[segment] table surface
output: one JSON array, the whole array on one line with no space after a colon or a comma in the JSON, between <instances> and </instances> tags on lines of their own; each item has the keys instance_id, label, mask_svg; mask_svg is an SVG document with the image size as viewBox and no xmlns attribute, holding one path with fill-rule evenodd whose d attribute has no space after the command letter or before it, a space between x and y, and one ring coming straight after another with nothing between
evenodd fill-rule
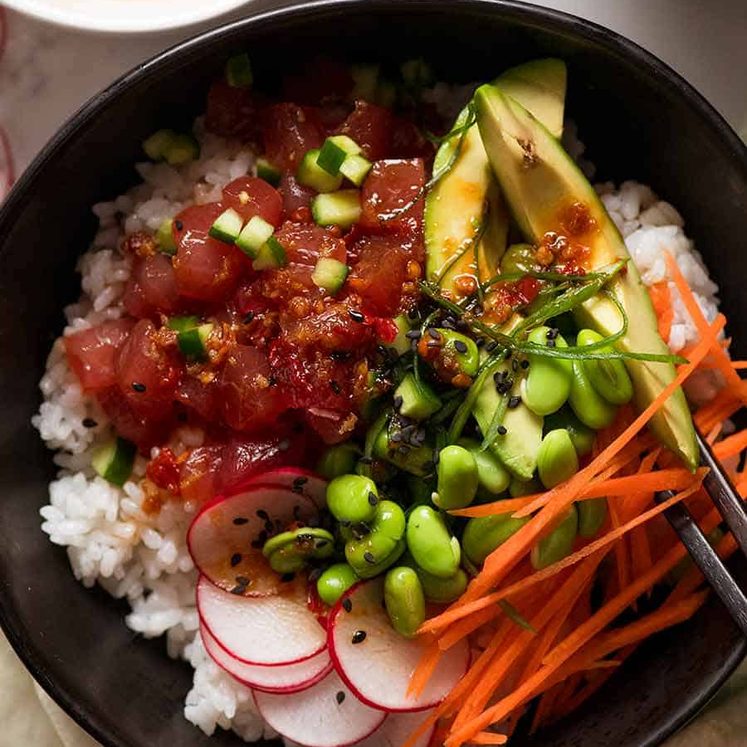
<instances>
[{"instance_id":1,"label":"table surface","mask_svg":"<svg viewBox=\"0 0 747 747\"><path fill-rule=\"evenodd\" d=\"M54 27L0 8L0 200L8 177L17 176L55 131L85 100L137 63L195 32L199 28L139 36L96 35ZM580 15L619 31L661 57L682 74L711 101L736 130L747 136L747 0L550 0L539 4ZM64 715L29 677L0 634L0 724L0 747L95 747L95 743ZM667 743L667 747L747 747L747 668L742 668L696 721ZM229 14L228 19L277 5L276 0L254 0L242 11Z\"/></svg>"}]
</instances>

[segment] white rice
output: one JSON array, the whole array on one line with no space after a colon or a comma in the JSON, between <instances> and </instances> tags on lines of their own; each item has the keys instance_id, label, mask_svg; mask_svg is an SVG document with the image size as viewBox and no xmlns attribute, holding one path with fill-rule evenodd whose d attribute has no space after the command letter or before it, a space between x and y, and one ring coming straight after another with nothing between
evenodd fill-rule
<instances>
[{"instance_id":1,"label":"white rice","mask_svg":"<svg viewBox=\"0 0 747 747\"><path fill-rule=\"evenodd\" d=\"M140 510L143 495L138 484L147 462L138 456L133 479L119 489L94 474L91 464L92 449L111 436L111 428L94 398L84 394L67 364L60 337L54 344L40 385L44 400L32 422L50 448L55 451L54 461L60 468L58 478L50 484L50 503L41 509L42 528L53 543L66 547L73 573L87 587L97 583L115 597L128 599L131 609L125 624L146 637L166 636L168 655L185 659L194 669L192 689L186 695L184 716L210 736L217 728L230 729L248 742L275 735L257 714L250 691L227 675L207 656L199 637L194 595L196 574L185 544L185 532L195 507L175 501L154 516ZM130 271L130 260L117 249L126 233L138 230L153 230L188 204L218 200L221 187L232 179L253 171L255 156L248 148L204 132L199 120L196 127L201 146L201 159L182 168L146 163L136 166L143 183L113 201L93 206L101 225L91 248L78 262L83 293L79 301L65 309L65 335L123 314L122 296ZM712 321L717 311L716 285L710 280L699 254L683 231L683 219L672 205L661 200L646 186L628 180L617 189L609 182L596 188L622 233L646 284L668 280L663 251L670 251L690 284L707 318ZM674 318L669 343L674 352L695 340L698 334L670 281L674 305ZM201 442L201 433L181 428L170 445L178 452ZM88 428L82 424L89 417L98 425ZM583 149L576 144L573 155L579 157Z\"/></svg>"}]
</instances>

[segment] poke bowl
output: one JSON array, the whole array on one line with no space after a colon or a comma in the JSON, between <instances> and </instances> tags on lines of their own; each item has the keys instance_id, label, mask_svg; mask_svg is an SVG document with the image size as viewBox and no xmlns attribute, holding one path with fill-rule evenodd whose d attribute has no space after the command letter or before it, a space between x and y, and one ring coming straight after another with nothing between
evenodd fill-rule
<instances>
[{"instance_id":1,"label":"poke bowl","mask_svg":"<svg viewBox=\"0 0 747 747\"><path fill-rule=\"evenodd\" d=\"M692 716L743 658L744 642L720 605L706 591L654 498L667 488L694 513L724 557L734 548L700 486L694 422L743 491L742 296L747 158L743 144L700 96L655 58L606 30L552 11L501 2L351 2L312 3L261 15L203 34L149 61L95 98L64 127L19 181L0 211L0 279L3 308L3 501L0 505L0 619L11 642L41 684L105 745L270 744L277 736L304 745L552 744L657 744Z\"/></svg>"}]
</instances>

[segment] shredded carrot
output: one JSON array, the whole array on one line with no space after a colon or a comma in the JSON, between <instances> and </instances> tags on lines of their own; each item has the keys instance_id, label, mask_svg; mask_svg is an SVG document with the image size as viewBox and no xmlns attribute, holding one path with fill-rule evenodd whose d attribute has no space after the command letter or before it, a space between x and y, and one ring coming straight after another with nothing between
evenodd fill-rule
<instances>
[{"instance_id":1,"label":"shredded carrot","mask_svg":"<svg viewBox=\"0 0 747 747\"><path fill-rule=\"evenodd\" d=\"M668 340L671 330L674 315L668 281L661 281L649 287L648 290L658 321L658 331L663 340Z\"/></svg>"},{"instance_id":2,"label":"shredded carrot","mask_svg":"<svg viewBox=\"0 0 747 747\"><path fill-rule=\"evenodd\" d=\"M615 563L617 572L618 588L623 589L628 585L631 572L628 549L628 545L621 536L621 541L614 544ZM618 531L622 525L619 508L615 502L608 502L608 510L611 524L613 532L609 533L613 535Z\"/></svg>"},{"instance_id":3,"label":"shredded carrot","mask_svg":"<svg viewBox=\"0 0 747 747\"><path fill-rule=\"evenodd\" d=\"M481 732L474 735L471 739L471 743L478 745L502 745L507 743L508 739L507 735L490 732Z\"/></svg>"},{"instance_id":4,"label":"shredded carrot","mask_svg":"<svg viewBox=\"0 0 747 747\"><path fill-rule=\"evenodd\" d=\"M440 650L436 641L432 641L427 647L425 652L420 659L408 685L407 694L413 696L417 696L422 693L430 678L435 670L440 658Z\"/></svg>"},{"instance_id":5,"label":"shredded carrot","mask_svg":"<svg viewBox=\"0 0 747 747\"><path fill-rule=\"evenodd\" d=\"M747 369L747 361L732 361L731 363L732 367L736 370L740 370Z\"/></svg>"},{"instance_id":6,"label":"shredded carrot","mask_svg":"<svg viewBox=\"0 0 747 747\"><path fill-rule=\"evenodd\" d=\"M502 611L497 605L481 609L473 615L463 618L457 623L449 628L438 640L438 645L441 651L446 651L465 637L502 613Z\"/></svg>"},{"instance_id":7,"label":"shredded carrot","mask_svg":"<svg viewBox=\"0 0 747 747\"><path fill-rule=\"evenodd\" d=\"M720 460L740 453L747 448L747 429L735 433L725 438L714 445L713 450L715 456Z\"/></svg>"}]
</instances>

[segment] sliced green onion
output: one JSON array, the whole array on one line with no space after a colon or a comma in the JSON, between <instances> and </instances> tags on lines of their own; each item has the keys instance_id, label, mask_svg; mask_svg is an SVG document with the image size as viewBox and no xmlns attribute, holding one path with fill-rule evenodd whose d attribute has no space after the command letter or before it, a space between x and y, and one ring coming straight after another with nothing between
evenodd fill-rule
<instances>
[{"instance_id":1,"label":"sliced green onion","mask_svg":"<svg viewBox=\"0 0 747 747\"><path fill-rule=\"evenodd\" d=\"M251 64L248 54L243 53L230 58L227 62L225 70L227 83L232 87L239 88L250 87L253 82L253 76Z\"/></svg>"}]
</instances>

